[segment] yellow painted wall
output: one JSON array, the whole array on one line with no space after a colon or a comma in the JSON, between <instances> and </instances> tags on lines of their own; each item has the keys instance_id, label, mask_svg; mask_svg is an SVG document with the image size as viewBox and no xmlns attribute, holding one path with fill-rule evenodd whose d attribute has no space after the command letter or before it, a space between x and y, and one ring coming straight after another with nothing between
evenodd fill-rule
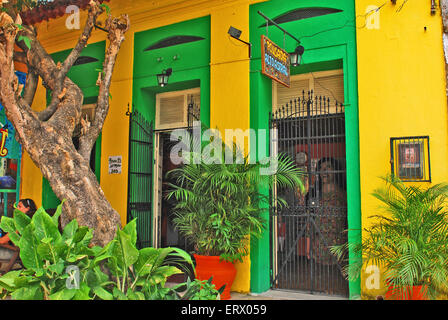
<instances>
[{"instance_id":1,"label":"yellow painted wall","mask_svg":"<svg viewBox=\"0 0 448 320\"><path fill-rule=\"evenodd\" d=\"M132 98L133 50L133 35L128 35L126 40L122 44L116 63L110 90L111 96L109 113L103 127L102 140L101 165L101 186L107 198L115 209L120 213L122 225L126 225L127 203L127 189L128 179L127 170L128 166L129 130L129 117L126 116L127 106L132 106ZM110 156L122 156L122 174L108 174L108 160Z\"/></svg>"},{"instance_id":2,"label":"yellow painted wall","mask_svg":"<svg viewBox=\"0 0 448 320\"><path fill-rule=\"evenodd\" d=\"M226 32L231 25L243 31L241 39L249 41L249 5L263 0L175 0L157 1L135 0L131 1L113 1L108 3L114 15L125 13L130 15L131 28L128 32L119 54L112 81L110 110L105 123L102 136L101 167L101 185L108 199L121 216L122 223L126 224L127 180L129 120L125 114L128 104L132 105L133 47L134 33L204 16L211 15L211 81L210 122L212 128L217 127L221 130L238 128L244 130L249 129L249 66L248 47L230 37ZM41 23L38 27L40 40L49 53L59 52L73 47L82 30L68 30L65 26L65 17ZM24 151L22 170L22 194L32 197L41 205L42 193L42 175ZM232 291L250 292L250 260L248 256L243 263L237 263L237 276ZM108 157L122 155L123 163L122 175L108 175ZM40 86L33 106L34 110L41 110L45 105L45 90ZM105 40L105 32L94 30L89 44ZM81 28L85 20L86 14L81 12Z\"/></svg>"},{"instance_id":3,"label":"yellow painted wall","mask_svg":"<svg viewBox=\"0 0 448 320\"><path fill-rule=\"evenodd\" d=\"M21 167L21 177L20 194L20 198L29 198L33 199L39 208L42 204L42 180L43 176L40 170L34 163L29 156L26 151L22 149L23 151ZM32 108L37 111L40 111L44 109L46 105L46 89L40 85L39 86L36 91L35 97L33 101ZM41 82L41 78L39 81Z\"/></svg>"},{"instance_id":4,"label":"yellow painted wall","mask_svg":"<svg viewBox=\"0 0 448 320\"><path fill-rule=\"evenodd\" d=\"M357 25L359 107L362 226L366 229L371 223L369 216L379 213L379 202L371 196L372 191L384 184L377 178L390 173L390 155L389 142L391 137L429 135L430 141L431 170L433 183L448 181L447 124L447 105L445 71L442 41L442 30L440 10L433 17L430 13L430 1L409 1L397 12L404 0L398 0L396 6L389 2L380 10L376 17L380 21L365 19L360 16L366 14L368 6L376 3L378 7L385 2L381 0L356 0ZM367 274L363 274L361 284L364 295L373 297L384 292L384 289L376 290L367 290L365 284ZM368 18L376 15L370 14Z\"/></svg>"},{"instance_id":5,"label":"yellow painted wall","mask_svg":"<svg viewBox=\"0 0 448 320\"><path fill-rule=\"evenodd\" d=\"M242 4L211 11L211 69L210 118L210 127L219 129L225 139L224 129L240 129L245 130L249 128L249 97L250 93L249 82L249 59L248 46L232 38L226 33L231 25L242 31L241 39L249 42L249 3ZM237 275L231 290L242 292L250 292L250 260L247 255L243 263L236 263Z\"/></svg>"}]
</instances>

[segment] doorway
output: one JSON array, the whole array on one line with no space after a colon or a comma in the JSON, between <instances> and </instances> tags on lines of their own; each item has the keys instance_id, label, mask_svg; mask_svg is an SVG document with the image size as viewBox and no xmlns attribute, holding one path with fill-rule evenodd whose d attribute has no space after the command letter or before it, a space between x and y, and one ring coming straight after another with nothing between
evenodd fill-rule
<instances>
[{"instance_id":1,"label":"doorway","mask_svg":"<svg viewBox=\"0 0 448 320\"><path fill-rule=\"evenodd\" d=\"M171 131L155 132L156 159L155 157L155 188L156 199L154 209L155 213L157 230L155 230L156 238L154 239L158 247L175 247L180 248L186 251L192 251L193 249L187 242L183 236L179 233L174 224L176 200L172 198L167 200L167 195L172 189L171 184L175 184L175 180L167 174L172 170L180 168L183 164L176 164L171 155L172 148L180 142L177 140L171 141Z\"/></svg>"},{"instance_id":2,"label":"doorway","mask_svg":"<svg viewBox=\"0 0 448 320\"><path fill-rule=\"evenodd\" d=\"M176 204L174 199L167 199L167 195L171 188L170 185L176 183L166 174L170 171L181 167L178 160L174 158L178 156L171 153L172 148L178 144L181 143L178 138L170 134L175 130L179 129L192 130L193 122L200 119L200 88L196 88L177 91L161 93L156 95L156 107L154 139L154 177L153 232L153 242L155 247L177 247L191 253L193 249L175 227L174 221L175 215L174 209Z\"/></svg>"},{"instance_id":3,"label":"doorway","mask_svg":"<svg viewBox=\"0 0 448 320\"><path fill-rule=\"evenodd\" d=\"M295 81L295 96L291 90L281 89L291 97L287 101L284 94L277 97L279 104L275 104L270 120L271 129L275 129L276 135L271 138L273 155L281 153L288 155L302 171L305 191L273 188L273 198L283 198L289 206L281 208L273 205L271 209L272 225L273 268L272 287L276 289L284 289L348 297L348 283L342 274L342 265L330 251L331 246L346 243L347 215L345 130L345 111L343 102L343 73L327 72L321 74L320 78L315 75L303 75ZM331 96L317 95L313 89L320 93L328 91Z\"/></svg>"}]
</instances>

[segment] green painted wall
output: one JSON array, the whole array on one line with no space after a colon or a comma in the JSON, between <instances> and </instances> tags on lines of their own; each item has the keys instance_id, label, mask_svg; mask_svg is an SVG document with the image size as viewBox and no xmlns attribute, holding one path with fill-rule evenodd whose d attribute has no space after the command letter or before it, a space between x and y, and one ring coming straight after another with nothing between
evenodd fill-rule
<instances>
[{"instance_id":1,"label":"green painted wall","mask_svg":"<svg viewBox=\"0 0 448 320\"><path fill-rule=\"evenodd\" d=\"M96 81L98 77L98 73L103 67L105 52L105 41L101 41L101 42L90 44L83 50L81 56L89 56L98 59L98 61L72 67L67 76L80 87L84 95L84 104L96 103L99 89L96 85ZM52 190L47 180L43 177L42 186L42 204L45 209L55 208L60 204L60 200L56 196ZM100 181L101 155L101 134L96 142L95 151L95 171L98 181ZM71 49L51 54L56 63L59 61L63 62L70 53ZM51 98L50 94L47 94L47 102L49 103Z\"/></svg>"},{"instance_id":2,"label":"green painted wall","mask_svg":"<svg viewBox=\"0 0 448 320\"><path fill-rule=\"evenodd\" d=\"M135 109L142 113L146 119L154 121L155 116L155 97L157 93L181 90L201 86L201 121L209 125L210 109L210 16L200 18L141 32L135 34L133 104ZM167 38L177 36L195 36L205 38L201 40L147 51L145 49ZM157 85L156 75L171 67L173 72L169 79L168 85L162 88Z\"/></svg>"},{"instance_id":3,"label":"green painted wall","mask_svg":"<svg viewBox=\"0 0 448 320\"><path fill-rule=\"evenodd\" d=\"M156 94L160 93L200 87L201 97L201 123L210 126L210 16L199 18L137 33L134 37L134 58L133 109L139 111L147 120L155 122ZM177 36L194 36L203 38L202 40L146 51L145 49L165 39ZM156 75L169 68L173 69L167 85L163 88L158 86Z\"/></svg>"},{"instance_id":4,"label":"green painted wall","mask_svg":"<svg viewBox=\"0 0 448 320\"><path fill-rule=\"evenodd\" d=\"M291 68L291 75L326 70L343 69L346 112L346 131L348 218L349 229L359 230L361 226L359 169L359 148L357 76L355 14L354 1L340 0L304 0L299 2L286 0L273 0L250 6L250 41L253 46L251 66L251 128L258 129L269 129L268 115L272 108L272 81L261 73L261 34L265 35L287 51L292 53L297 45L296 41L288 36L284 37L284 33L275 26L270 26L266 35L266 20L258 14L258 10L272 19L282 14L298 8L325 7L338 9L342 12L284 23L280 26L299 39L305 48L304 61L303 65ZM270 288L270 276L271 254L269 227L260 240L252 240L251 247L251 292L263 292ZM349 283L350 297L358 295L360 291L360 282ZM356 231L349 231L349 241L353 241L361 235ZM268 212L264 218L269 219ZM255 147L252 142L251 148Z\"/></svg>"}]
</instances>

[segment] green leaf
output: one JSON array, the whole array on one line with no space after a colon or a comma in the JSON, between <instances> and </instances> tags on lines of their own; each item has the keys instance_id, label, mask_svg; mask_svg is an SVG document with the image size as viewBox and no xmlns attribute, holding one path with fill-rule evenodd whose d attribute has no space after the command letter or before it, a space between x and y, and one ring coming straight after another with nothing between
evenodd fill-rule
<instances>
[{"instance_id":1,"label":"green leaf","mask_svg":"<svg viewBox=\"0 0 448 320\"><path fill-rule=\"evenodd\" d=\"M70 289L64 288L64 289L57 292L49 296L50 300L70 300L74 297L77 292L77 290L75 289Z\"/></svg>"},{"instance_id":2,"label":"green leaf","mask_svg":"<svg viewBox=\"0 0 448 320\"><path fill-rule=\"evenodd\" d=\"M79 255L71 254L71 256L70 254L68 258L67 256L67 261L71 263L74 263L87 257L89 256L83 254Z\"/></svg>"},{"instance_id":3,"label":"green leaf","mask_svg":"<svg viewBox=\"0 0 448 320\"><path fill-rule=\"evenodd\" d=\"M22 274L14 280L14 285L16 290L17 289L23 287L28 287L33 283L39 282L40 280L32 276L28 275L24 275Z\"/></svg>"},{"instance_id":4,"label":"green leaf","mask_svg":"<svg viewBox=\"0 0 448 320\"><path fill-rule=\"evenodd\" d=\"M93 292L99 297L103 300L112 300L114 299L114 295L109 292L103 288L98 286L98 287L93 288Z\"/></svg>"},{"instance_id":5,"label":"green leaf","mask_svg":"<svg viewBox=\"0 0 448 320\"><path fill-rule=\"evenodd\" d=\"M121 230L118 230L117 233L118 246L117 255L118 261L122 263L121 269L127 268L132 265L138 260L139 252L137 248L132 244L131 237L129 234L127 234Z\"/></svg>"},{"instance_id":6,"label":"green leaf","mask_svg":"<svg viewBox=\"0 0 448 320\"><path fill-rule=\"evenodd\" d=\"M56 241L61 238L61 234L59 232L57 223L56 225L51 217L47 214L43 208L39 208L33 216L32 220L34 224L35 228L35 235L37 239L41 240L45 238L51 238Z\"/></svg>"},{"instance_id":7,"label":"green leaf","mask_svg":"<svg viewBox=\"0 0 448 320\"><path fill-rule=\"evenodd\" d=\"M15 224L14 219L4 216L1 219L0 226L3 230L4 232L11 233L15 233L17 229L16 228Z\"/></svg>"},{"instance_id":8,"label":"green leaf","mask_svg":"<svg viewBox=\"0 0 448 320\"><path fill-rule=\"evenodd\" d=\"M52 217L53 222L57 225L59 225L59 218L62 213L62 208L63 204L66 200L67 199L63 199L62 201L57 207L56 211Z\"/></svg>"},{"instance_id":9,"label":"green leaf","mask_svg":"<svg viewBox=\"0 0 448 320\"><path fill-rule=\"evenodd\" d=\"M30 38L26 36L21 35L18 37L18 41L24 41L25 45L29 48L27 49L31 49L31 40Z\"/></svg>"},{"instance_id":10,"label":"green leaf","mask_svg":"<svg viewBox=\"0 0 448 320\"><path fill-rule=\"evenodd\" d=\"M113 291L113 297L119 300L128 300L127 296L122 292L116 288L114 286Z\"/></svg>"},{"instance_id":11,"label":"green leaf","mask_svg":"<svg viewBox=\"0 0 448 320\"><path fill-rule=\"evenodd\" d=\"M15 291L11 294L12 299L17 300L43 300L43 291L39 283L32 285L28 287L23 287Z\"/></svg>"},{"instance_id":12,"label":"green leaf","mask_svg":"<svg viewBox=\"0 0 448 320\"><path fill-rule=\"evenodd\" d=\"M125 226L122 230L122 231L130 236L131 243L135 246L136 244L137 239L136 222L137 218L135 218Z\"/></svg>"},{"instance_id":13,"label":"green leaf","mask_svg":"<svg viewBox=\"0 0 448 320\"><path fill-rule=\"evenodd\" d=\"M158 267L155 271L151 273L150 277L148 277L148 282L153 285L161 283L162 284L164 284L167 278L173 275L182 273L183 272L176 267L172 266L160 266L162 267Z\"/></svg>"},{"instance_id":14,"label":"green leaf","mask_svg":"<svg viewBox=\"0 0 448 320\"><path fill-rule=\"evenodd\" d=\"M144 248L139 250L139 255L137 260L134 265L134 269L135 273L139 276L141 276L145 275L149 273L156 260L160 253L159 249L148 247L149 248Z\"/></svg>"},{"instance_id":15,"label":"green leaf","mask_svg":"<svg viewBox=\"0 0 448 320\"><path fill-rule=\"evenodd\" d=\"M81 281L80 287L79 289L75 289L76 292L73 298L73 300L90 300L91 298L89 295L91 289L90 288L86 283L82 282Z\"/></svg>"},{"instance_id":16,"label":"green leaf","mask_svg":"<svg viewBox=\"0 0 448 320\"><path fill-rule=\"evenodd\" d=\"M105 9L107 14L109 15L111 12L111 10L109 6L103 3L103 4L100 5L100 7Z\"/></svg>"},{"instance_id":17,"label":"green leaf","mask_svg":"<svg viewBox=\"0 0 448 320\"><path fill-rule=\"evenodd\" d=\"M19 270L15 271L11 271L0 277L0 287L1 287L9 291L13 291L16 286L15 282L20 276L22 272L22 270Z\"/></svg>"},{"instance_id":18,"label":"green leaf","mask_svg":"<svg viewBox=\"0 0 448 320\"><path fill-rule=\"evenodd\" d=\"M31 218L29 217L24 213L19 210L15 209L13 214L15 226L15 228L21 235L23 232L24 228L30 224L31 222Z\"/></svg>"},{"instance_id":19,"label":"green leaf","mask_svg":"<svg viewBox=\"0 0 448 320\"><path fill-rule=\"evenodd\" d=\"M62 238L65 240L73 239L73 238L75 234L78 229L78 224L76 220L76 218L66 225L63 231Z\"/></svg>"},{"instance_id":20,"label":"green leaf","mask_svg":"<svg viewBox=\"0 0 448 320\"><path fill-rule=\"evenodd\" d=\"M54 272L59 275L63 274L65 269L65 264L63 260L59 260L56 264L51 265L47 268L51 271Z\"/></svg>"},{"instance_id":21,"label":"green leaf","mask_svg":"<svg viewBox=\"0 0 448 320\"><path fill-rule=\"evenodd\" d=\"M53 255L51 245L50 245L47 243L41 242L37 247L37 252L41 259L49 260L55 263L54 258L55 258Z\"/></svg>"},{"instance_id":22,"label":"green leaf","mask_svg":"<svg viewBox=\"0 0 448 320\"><path fill-rule=\"evenodd\" d=\"M25 268L37 270L42 269L43 263L41 258L38 253L37 248L39 245L39 243L35 236L35 233L32 222L24 229L22 237L21 236L19 244L20 250L20 257Z\"/></svg>"},{"instance_id":23,"label":"green leaf","mask_svg":"<svg viewBox=\"0 0 448 320\"><path fill-rule=\"evenodd\" d=\"M93 230L92 230L85 226L81 226L75 233L75 234L73 237L73 242L81 245L86 246L90 243L90 241L93 237Z\"/></svg>"},{"instance_id":24,"label":"green leaf","mask_svg":"<svg viewBox=\"0 0 448 320\"><path fill-rule=\"evenodd\" d=\"M89 287L93 288L96 287L101 286L103 287L111 283L111 281L109 281L109 276L102 271L100 267L97 266L93 268L88 270L86 274L85 281Z\"/></svg>"}]
</instances>

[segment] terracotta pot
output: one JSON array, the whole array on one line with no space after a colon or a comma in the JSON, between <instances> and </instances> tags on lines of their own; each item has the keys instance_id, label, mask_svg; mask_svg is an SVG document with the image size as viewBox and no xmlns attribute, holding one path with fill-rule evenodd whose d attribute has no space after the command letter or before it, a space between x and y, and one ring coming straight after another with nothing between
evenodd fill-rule
<instances>
[{"instance_id":1,"label":"terracotta pot","mask_svg":"<svg viewBox=\"0 0 448 320\"><path fill-rule=\"evenodd\" d=\"M385 296L386 300L428 300L427 293L427 286L420 285L418 286L406 287L405 289L401 288L396 288L395 290L393 286L390 286Z\"/></svg>"},{"instance_id":2,"label":"terracotta pot","mask_svg":"<svg viewBox=\"0 0 448 320\"><path fill-rule=\"evenodd\" d=\"M216 289L220 289L226 283L226 287L221 295L221 300L226 300L230 299L230 290L234 281L237 272L235 267L232 263L224 261L220 261L219 256L205 256L193 254L196 262L196 269L197 279L202 281L207 280L211 277L213 277L212 283L215 285Z\"/></svg>"}]
</instances>

